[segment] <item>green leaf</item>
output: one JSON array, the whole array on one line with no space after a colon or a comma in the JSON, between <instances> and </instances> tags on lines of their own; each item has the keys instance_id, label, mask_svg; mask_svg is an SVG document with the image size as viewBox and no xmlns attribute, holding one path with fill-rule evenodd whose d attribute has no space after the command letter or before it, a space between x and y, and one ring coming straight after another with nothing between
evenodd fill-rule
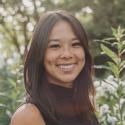
<instances>
[{"instance_id":1,"label":"green leaf","mask_svg":"<svg viewBox=\"0 0 125 125\"><path fill-rule=\"evenodd\" d=\"M7 79L10 84L14 87L16 87L16 83L14 79L9 78Z\"/></svg>"},{"instance_id":2,"label":"green leaf","mask_svg":"<svg viewBox=\"0 0 125 125\"><path fill-rule=\"evenodd\" d=\"M110 70L110 67L105 65L94 65L94 68L97 69L103 69Z\"/></svg>"},{"instance_id":3,"label":"green leaf","mask_svg":"<svg viewBox=\"0 0 125 125\"><path fill-rule=\"evenodd\" d=\"M109 56L117 65L118 63L118 57L115 52L114 52L103 44L101 44L101 48L105 54Z\"/></svg>"},{"instance_id":4,"label":"green leaf","mask_svg":"<svg viewBox=\"0 0 125 125\"><path fill-rule=\"evenodd\" d=\"M123 47L122 43L118 43L118 51L121 52L122 51Z\"/></svg>"},{"instance_id":5,"label":"green leaf","mask_svg":"<svg viewBox=\"0 0 125 125\"><path fill-rule=\"evenodd\" d=\"M116 36L117 32L117 30L112 27L111 29L112 31L113 36Z\"/></svg>"},{"instance_id":6,"label":"green leaf","mask_svg":"<svg viewBox=\"0 0 125 125\"><path fill-rule=\"evenodd\" d=\"M120 64L120 73L125 67L125 60L123 60Z\"/></svg>"},{"instance_id":7,"label":"green leaf","mask_svg":"<svg viewBox=\"0 0 125 125\"><path fill-rule=\"evenodd\" d=\"M124 114L125 110L125 100L122 104L121 109L121 113Z\"/></svg>"},{"instance_id":8,"label":"green leaf","mask_svg":"<svg viewBox=\"0 0 125 125\"><path fill-rule=\"evenodd\" d=\"M0 104L0 109L5 109L6 107L6 105L1 103Z\"/></svg>"},{"instance_id":9,"label":"green leaf","mask_svg":"<svg viewBox=\"0 0 125 125\"><path fill-rule=\"evenodd\" d=\"M122 55L125 51L125 50L124 48L121 52Z\"/></svg>"},{"instance_id":10,"label":"green leaf","mask_svg":"<svg viewBox=\"0 0 125 125\"><path fill-rule=\"evenodd\" d=\"M116 77L120 76L119 75L119 68L118 67L115 63L111 62L107 62L109 66L111 71L114 75Z\"/></svg>"}]
</instances>

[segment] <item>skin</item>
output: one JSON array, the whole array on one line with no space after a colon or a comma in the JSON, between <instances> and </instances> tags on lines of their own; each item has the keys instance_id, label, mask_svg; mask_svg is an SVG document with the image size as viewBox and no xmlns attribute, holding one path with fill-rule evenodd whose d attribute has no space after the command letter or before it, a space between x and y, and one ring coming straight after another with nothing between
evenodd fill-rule
<instances>
[{"instance_id":1,"label":"skin","mask_svg":"<svg viewBox=\"0 0 125 125\"><path fill-rule=\"evenodd\" d=\"M73 82L75 79L79 74L83 68L85 63L85 56L83 47L82 47L80 42L76 35L75 35L71 26L68 22L64 21L61 21L57 22L50 33L49 39L48 46L45 53L44 64L48 80L52 83L55 84L65 87L72 87Z\"/></svg>"},{"instance_id":2,"label":"skin","mask_svg":"<svg viewBox=\"0 0 125 125\"><path fill-rule=\"evenodd\" d=\"M37 106L35 106L32 104L25 104L23 105L17 109L17 110L14 114L11 120L11 121L10 125L45 125L45 123L39 111L36 107Z\"/></svg>"}]
</instances>

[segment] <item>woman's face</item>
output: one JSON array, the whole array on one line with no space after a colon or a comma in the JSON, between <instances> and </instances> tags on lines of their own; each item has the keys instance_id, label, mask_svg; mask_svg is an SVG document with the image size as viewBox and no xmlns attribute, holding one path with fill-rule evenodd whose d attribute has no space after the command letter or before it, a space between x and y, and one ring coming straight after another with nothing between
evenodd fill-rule
<instances>
[{"instance_id":1,"label":"woman's face","mask_svg":"<svg viewBox=\"0 0 125 125\"><path fill-rule=\"evenodd\" d=\"M75 35L71 26L68 22L64 21L58 21L50 33L49 38L48 45L46 51L45 50L44 65L46 73L48 79L51 83L66 87L72 87L73 82L75 79L79 74L83 68L85 63L85 55L83 47L82 47L80 42L76 35Z\"/></svg>"}]
</instances>

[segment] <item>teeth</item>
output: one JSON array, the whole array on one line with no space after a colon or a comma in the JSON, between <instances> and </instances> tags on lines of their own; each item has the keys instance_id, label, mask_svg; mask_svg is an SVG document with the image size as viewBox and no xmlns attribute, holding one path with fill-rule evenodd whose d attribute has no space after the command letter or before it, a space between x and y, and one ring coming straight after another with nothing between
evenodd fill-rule
<instances>
[{"instance_id":1,"label":"teeth","mask_svg":"<svg viewBox=\"0 0 125 125\"><path fill-rule=\"evenodd\" d=\"M57 66L61 69L59 70L66 71L71 71L74 67L76 65L72 64L67 64L69 65L65 64L67 65L59 65Z\"/></svg>"}]
</instances>

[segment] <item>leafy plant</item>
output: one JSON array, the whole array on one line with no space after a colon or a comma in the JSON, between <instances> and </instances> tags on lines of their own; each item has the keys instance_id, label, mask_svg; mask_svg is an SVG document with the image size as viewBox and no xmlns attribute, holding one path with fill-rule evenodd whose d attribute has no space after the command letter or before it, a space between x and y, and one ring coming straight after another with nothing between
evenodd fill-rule
<instances>
[{"instance_id":1,"label":"leafy plant","mask_svg":"<svg viewBox=\"0 0 125 125\"><path fill-rule=\"evenodd\" d=\"M113 28L112 29L113 34L113 38L107 38L102 40L102 44L100 45L102 52L102 54L106 54L109 58L109 59L104 66L100 66L101 68L105 68L107 71L107 78L104 79L106 80L102 80L96 81L98 98L97 101L97 103L99 107L99 113L101 125L125 125L125 75L124 77L125 69L125 29L123 29L119 26L117 30ZM102 90L103 92L99 91Z\"/></svg>"},{"instance_id":2,"label":"leafy plant","mask_svg":"<svg viewBox=\"0 0 125 125\"><path fill-rule=\"evenodd\" d=\"M4 64L0 69L0 125L9 125L12 114L14 113L16 109L22 101L24 93L25 93L24 90L22 76L22 65L18 64L17 65L17 61L14 61L11 65L7 63L7 59L4 63ZM17 57L16 58L17 60Z\"/></svg>"}]
</instances>

